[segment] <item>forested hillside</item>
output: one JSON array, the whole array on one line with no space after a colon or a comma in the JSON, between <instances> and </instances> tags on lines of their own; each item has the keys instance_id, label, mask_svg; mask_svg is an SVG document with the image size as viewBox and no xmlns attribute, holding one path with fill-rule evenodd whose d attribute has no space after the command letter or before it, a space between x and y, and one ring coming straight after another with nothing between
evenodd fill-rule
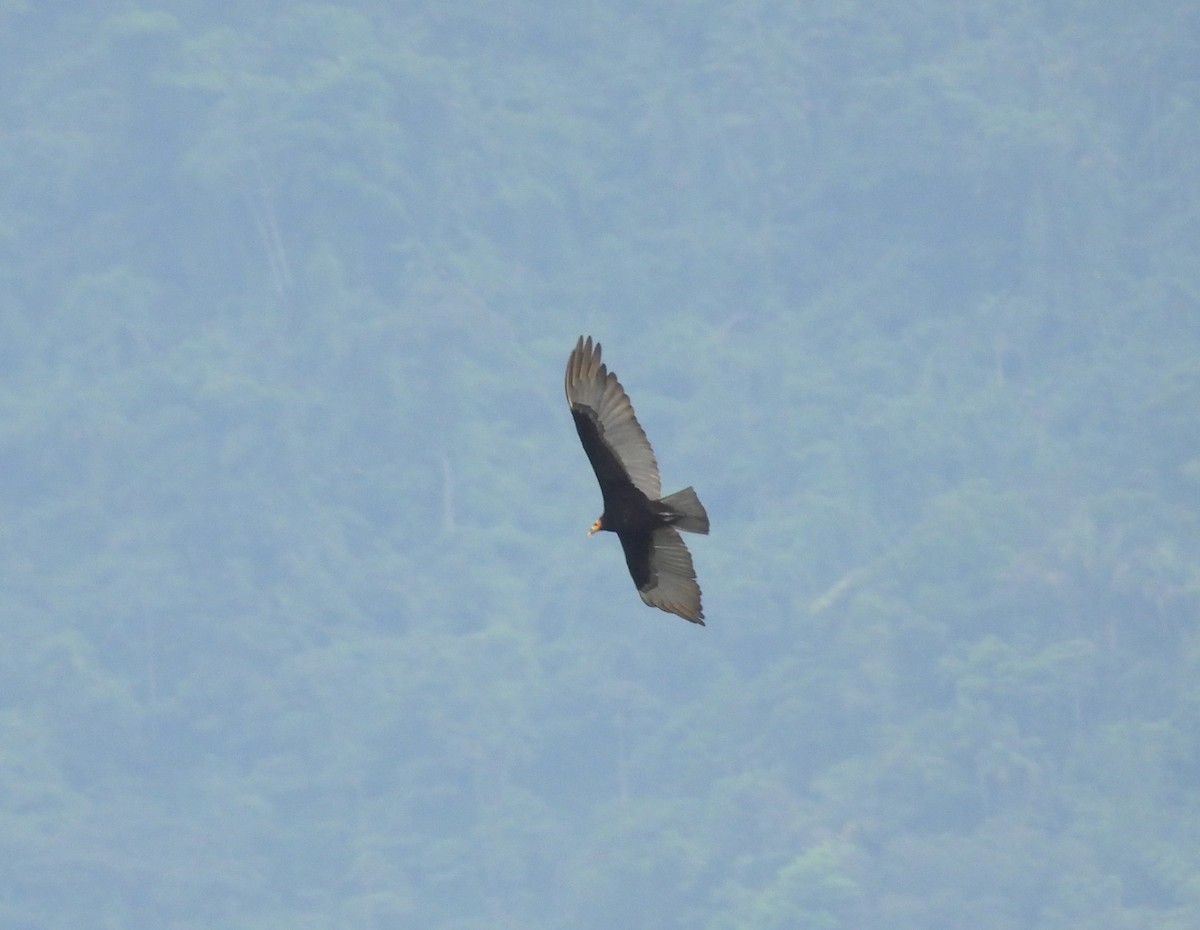
<instances>
[{"instance_id":1,"label":"forested hillside","mask_svg":"<svg viewBox=\"0 0 1200 930\"><path fill-rule=\"evenodd\" d=\"M0 3L0 846L0 926L14 930L499 930L930 930L1186 930L1200 925L1200 10L1192 1L1057 3L520 2ZM691 539L709 626L703 629L642 605L611 536L586 537L601 501L562 396L563 364L580 332L600 338L657 450L666 491L694 483L713 520L712 536Z\"/></svg>"}]
</instances>

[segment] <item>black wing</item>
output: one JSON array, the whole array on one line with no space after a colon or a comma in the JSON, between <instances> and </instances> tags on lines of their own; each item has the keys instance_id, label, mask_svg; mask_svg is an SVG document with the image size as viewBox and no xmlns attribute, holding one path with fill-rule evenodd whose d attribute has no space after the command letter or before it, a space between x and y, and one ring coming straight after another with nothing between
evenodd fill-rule
<instances>
[{"instance_id":1,"label":"black wing","mask_svg":"<svg viewBox=\"0 0 1200 930\"><path fill-rule=\"evenodd\" d=\"M690 553L679 534L674 528L667 526L648 532L627 532L618 534L624 551L628 568L643 601L649 605L677 615L692 622L704 625L700 589L697 582Z\"/></svg>"},{"instance_id":2,"label":"black wing","mask_svg":"<svg viewBox=\"0 0 1200 930\"><path fill-rule=\"evenodd\" d=\"M629 481L652 501L661 497L660 477L654 453L635 415L628 397L614 374L609 372L601 360L601 345L581 336L568 360L565 376L565 392L581 442L602 487L615 481Z\"/></svg>"}]
</instances>

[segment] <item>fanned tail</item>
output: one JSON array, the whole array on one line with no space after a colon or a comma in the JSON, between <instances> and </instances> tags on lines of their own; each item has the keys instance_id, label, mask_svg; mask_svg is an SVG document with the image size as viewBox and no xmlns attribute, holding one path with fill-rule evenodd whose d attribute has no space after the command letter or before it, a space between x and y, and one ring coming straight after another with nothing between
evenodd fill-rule
<instances>
[{"instance_id":1,"label":"fanned tail","mask_svg":"<svg viewBox=\"0 0 1200 930\"><path fill-rule=\"evenodd\" d=\"M709 534L709 519L705 509L699 500L693 488L690 486L661 499L660 503L668 507L677 518L672 524L679 529L690 532L702 534Z\"/></svg>"}]
</instances>

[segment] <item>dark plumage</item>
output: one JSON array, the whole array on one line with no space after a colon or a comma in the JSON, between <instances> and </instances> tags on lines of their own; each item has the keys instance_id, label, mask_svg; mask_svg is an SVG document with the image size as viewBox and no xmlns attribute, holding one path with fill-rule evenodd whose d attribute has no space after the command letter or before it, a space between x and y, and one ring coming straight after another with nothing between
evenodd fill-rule
<instances>
[{"instance_id":1,"label":"dark plumage","mask_svg":"<svg viewBox=\"0 0 1200 930\"><path fill-rule=\"evenodd\" d=\"M703 626L701 595L689 552L677 530L708 534L710 520L691 486L662 499L658 468L654 453L634 414L629 398L613 373L601 361L601 345L581 336L568 360L565 377L565 391L579 437L594 470L602 492L604 511L590 529L616 532L621 542L629 570L643 602Z\"/></svg>"}]
</instances>

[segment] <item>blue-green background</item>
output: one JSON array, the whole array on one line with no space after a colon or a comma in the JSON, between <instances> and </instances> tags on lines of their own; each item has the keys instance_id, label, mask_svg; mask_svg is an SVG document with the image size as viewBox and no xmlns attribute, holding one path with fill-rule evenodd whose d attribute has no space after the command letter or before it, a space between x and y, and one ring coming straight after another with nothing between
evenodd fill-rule
<instances>
[{"instance_id":1,"label":"blue-green background","mask_svg":"<svg viewBox=\"0 0 1200 930\"><path fill-rule=\"evenodd\" d=\"M2 2L0 15L0 924L11 930L612 930L1190 930L1200 922L1200 11L1195 2L624 0L605 2ZM666 491L694 483L712 516L713 535L691 541L710 625L703 630L640 604L614 539L585 537L601 501L561 396L564 359L581 332L600 338L658 452Z\"/></svg>"}]
</instances>

